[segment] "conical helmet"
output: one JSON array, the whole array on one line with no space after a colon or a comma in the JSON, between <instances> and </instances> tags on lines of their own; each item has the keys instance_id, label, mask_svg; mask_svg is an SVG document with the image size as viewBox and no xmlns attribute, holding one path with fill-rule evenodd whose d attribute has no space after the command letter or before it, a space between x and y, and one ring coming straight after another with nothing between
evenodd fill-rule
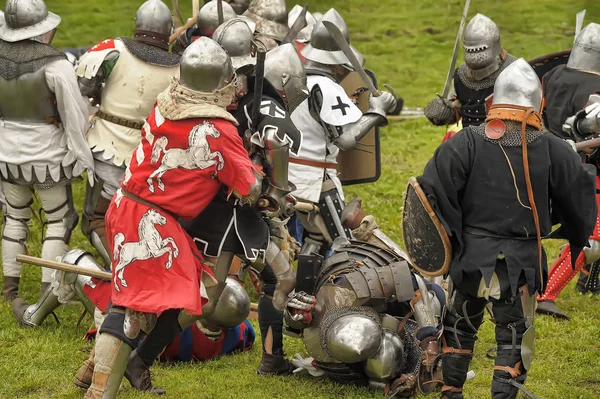
<instances>
[{"instance_id":1,"label":"conical helmet","mask_svg":"<svg viewBox=\"0 0 600 399\"><path fill-rule=\"evenodd\" d=\"M169 8L160 0L148 0L140 6L136 13L135 20L135 32L136 37L143 35L149 37L147 42L151 43L157 39L151 40L150 36L157 37L168 46L168 41L173 29L173 17Z\"/></svg>"},{"instance_id":2,"label":"conical helmet","mask_svg":"<svg viewBox=\"0 0 600 399\"><path fill-rule=\"evenodd\" d=\"M533 108L538 114L541 110L542 96L542 87L539 78L529 63L521 58L512 63L502 71L496 80L493 95L492 105L503 104Z\"/></svg>"},{"instance_id":3,"label":"conical helmet","mask_svg":"<svg viewBox=\"0 0 600 399\"><path fill-rule=\"evenodd\" d=\"M598 73L600 70L600 25L595 23L590 23L583 29L581 31L577 36L568 61L567 66L572 69Z\"/></svg>"},{"instance_id":4,"label":"conical helmet","mask_svg":"<svg viewBox=\"0 0 600 399\"><path fill-rule=\"evenodd\" d=\"M233 66L236 71L244 66L256 64L256 58L251 56L253 34L252 30L244 20L240 18L235 18L227 21L217 28L213 35L213 39L225 49L231 58Z\"/></svg>"},{"instance_id":5,"label":"conical helmet","mask_svg":"<svg viewBox=\"0 0 600 399\"><path fill-rule=\"evenodd\" d=\"M218 10L217 0L212 0L202 6L198 14L197 21L197 27L202 36L212 37L212 36L219 25ZM236 17L237 15L232 7L227 2L222 2L223 16L223 22L225 22Z\"/></svg>"},{"instance_id":6,"label":"conical helmet","mask_svg":"<svg viewBox=\"0 0 600 399\"><path fill-rule=\"evenodd\" d=\"M231 83L234 77L234 71L230 57L224 49L212 39L205 37L200 37L187 47L182 55L180 65L180 80L181 84L195 91L210 93L221 89Z\"/></svg>"}]
</instances>

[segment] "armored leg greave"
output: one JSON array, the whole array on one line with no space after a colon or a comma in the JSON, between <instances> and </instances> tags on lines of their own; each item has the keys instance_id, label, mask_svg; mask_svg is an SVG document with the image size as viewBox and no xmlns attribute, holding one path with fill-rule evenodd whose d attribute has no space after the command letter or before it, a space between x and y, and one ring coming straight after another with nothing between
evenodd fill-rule
<instances>
[{"instance_id":1,"label":"armored leg greave","mask_svg":"<svg viewBox=\"0 0 600 399\"><path fill-rule=\"evenodd\" d=\"M115 399L130 356L132 351L132 347L117 337L107 332L99 334L95 344L94 371L91 384L85 395L86 399Z\"/></svg>"},{"instance_id":2,"label":"armored leg greave","mask_svg":"<svg viewBox=\"0 0 600 399\"><path fill-rule=\"evenodd\" d=\"M106 230L104 218L113 196L120 186L121 181L125 172L125 168L116 166L111 163L95 160L94 164L97 181L94 187L87 185L81 229L83 233L98 252L103 259L107 268L111 263L110 252L106 235Z\"/></svg>"},{"instance_id":3,"label":"armored leg greave","mask_svg":"<svg viewBox=\"0 0 600 399\"><path fill-rule=\"evenodd\" d=\"M576 287L579 292L584 293L590 292L595 295L600 294L600 281L599 277L600 273L600 261L596 261L590 265L585 266L580 273Z\"/></svg>"},{"instance_id":4,"label":"armored leg greave","mask_svg":"<svg viewBox=\"0 0 600 399\"><path fill-rule=\"evenodd\" d=\"M29 187L17 185L2 181L2 185L6 196L6 210L4 216L4 224L2 232L2 254L3 272L5 280L5 290L7 283L6 277L20 278L22 265L16 261L16 256L27 252L25 244L29 233L29 224L32 212L30 207L33 203L33 192ZM12 296L17 297L16 289L5 292L5 297ZM18 281L16 287L18 290Z\"/></svg>"},{"instance_id":5,"label":"armored leg greave","mask_svg":"<svg viewBox=\"0 0 600 399\"><path fill-rule=\"evenodd\" d=\"M102 325L95 346L94 371L92 382L85 396L89 399L115 399L131 354L141 330L150 331L156 322L155 315L144 314L119 307L112 307Z\"/></svg>"},{"instance_id":6,"label":"armored leg greave","mask_svg":"<svg viewBox=\"0 0 600 399\"><path fill-rule=\"evenodd\" d=\"M586 264L585 255L582 251L577 260L576 259L575 269L572 268L571 263L571 259L570 246L567 245L562 251L558 259L555 260L549 273L549 278L547 286L543 295L537 299L540 301L545 301L543 300L555 301L559 294Z\"/></svg>"},{"instance_id":7,"label":"armored leg greave","mask_svg":"<svg viewBox=\"0 0 600 399\"><path fill-rule=\"evenodd\" d=\"M72 190L70 183L69 185L57 185L48 189L38 190L38 195L47 220L47 227L43 241L42 250L42 258L53 260L67 252L71 234L78 222L78 215L73 203ZM44 268L42 271L42 282L50 282L52 277L53 270Z\"/></svg>"},{"instance_id":8,"label":"armored leg greave","mask_svg":"<svg viewBox=\"0 0 600 399\"><path fill-rule=\"evenodd\" d=\"M466 380L470 362L472 358L478 330L483 321L484 311L487 300L480 298L476 298L455 290L453 300L449 303L444 322L442 370L444 384L441 394L449 399L457 399L462 398L462 388Z\"/></svg>"}]
</instances>

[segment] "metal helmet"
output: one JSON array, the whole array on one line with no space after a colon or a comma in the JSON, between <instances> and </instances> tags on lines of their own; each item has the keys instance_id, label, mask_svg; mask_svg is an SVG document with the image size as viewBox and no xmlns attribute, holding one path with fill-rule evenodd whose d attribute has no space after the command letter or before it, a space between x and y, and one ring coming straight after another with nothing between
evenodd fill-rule
<instances>
[{"instance_id":1,"label":"metal helmet","mask_svg":"<svg viewBox=\"0 0 600 399\"><path fill-rule=\"evenodd\" d=\"M370 379L380 382L387 382L398 375L402 367L404 356L404 343L398 334L388 329L383 329L383 335L379 351L365 362L365 373Z\"/></svg>"},{"instance_id":2,"label":"metal helmet","mask_svg":"<svg viewBox=\"0 0 600 399\"><path fill-rule=\"evenodd\" d=\"M218 9L217 0L212 0L205 4L200 8L197 19L197 28L202 36L212 37L219 25ZM223 17L223 22L225 22L236 17L237 15L233 8L227 3L223 1L222 3Z\"/></svg>"},{"instance_id":3,"label":"metal helmet","mask_svg":"<svg viewBox=\"0 0 600 399\"><path fill-rule=\"evenodd\" d=\"M307 80L306 74L301 60L299 57L295 48L291 43L287 43L276 48L268 52L265 59L264 76L266 81L268 81L279 94L284 101L290 113L308 97Z\"/></svg>"},{"instance_id":4,"label":"metal helmet","mask_svg":"<svg viewBox=\"0 0 600 399\"><path fill-rule=\"evenodd\" d=\"M370 317L359 313L343 315L329 325L325 332L325 336L326 348L331 357L338 361L346 363L355 363L364 361L373 356L378 352L382 341L382 330L380 325Z\"/></svg>"},{"instance_id":5,"label":"metal helmet","mask_svg":"<svg viewBox=\"0 0 600 399\"><path fill-rule=\"evenodd\" d=\"M7 0L4 12L4 20L0 27L0 39L10 42L15 42L23 40L35 38L53 31L61 23L61 18L56 14L49 12L43 0Z\"/></svg>"},{"instance_id":6,"label":"metal helmet","mask_svg":"<svg viewBox=\"0 0 600 399\"><path fill-rule=\"evenodd\" d=\"M257 25L256 29L260 34L272 37L273 38L278 41L282 41L289 32L287 21L288 20L286 0L253 0L244 15L249 17L255 21Z\"/></svg>"},{"instance_id":7,"label":"metal helmet","mask_svg":"<svg viewBox=\"0 0 600 399\"><path fill-rule=\"evenodd\" d=\"M581 70L591 72L600 72L600 25L596 23L591 23L584 27L577 36L568 61L567 66L572 69Z\"/></svg>"},{"instance_id":8,"label":"metal helmet","mask_svg":"<svg viewBox=\"0 0 600 399\"><path fill-rule=\"evenodd\" d=\"M154 33L163 38L167 38L171 35L173 27L173 17L169 8L160 0L148 0L141 5L136 12L135 21L135 32L141 32Z\"/></svg>"},{"instance_id":9,"label":"metal helmet","mask_svg":"<svg viewBox=\"0 0 600 399\"><path fill-rule=\"evenodd\" d=\"M230 0L229 3L237 14L240 15L244 13L248 8L250 3L250 0Z\"/></svg>"},{"instance_id":10,"label":"metal helmet","mask_svg":"<svg viewBox=\"0 0 600 399\"><path fill-rule=\"evenodd\" d=\"M253 34L252 30L244 20L240 18L234 18L220 25L213 34L212 38L226 50L230 57L235 70L248 65L256 65L256 58L251 56Z\"/></svg>"},{"instance_id":11,"label":"metal helmet","mask_svg":"<svg viewBox=\"0 0 600 399\"><path fill-rule=\"evenodd\" d=\"M234 77L234 71L230 57L224 49L212 39L205 37L200 37L183 51L180 64L180 83L185 86L193 90L201 92L211 92L216 91L226 86L231 83Z\"/></svg>"},{"instance_id":12,"label":"metal helmet","mask_svg":"<svg viewBox=\"0 0 600 399\"><path fill-rule=\"evenodd\" d=\"M542 87L539 78L529 63L521 58L512 63L501 72L496 80L494 88L492 105L501 104L515 105L534 108L535 112L541 112L542 94Z\"/></svg>"},{"instance_id":13,"label":"metal helmet","mask_svg":"<svg viewBox=\"0 0 600 399\"><path fill-rule=\"evenodd\" d=\"M311 13L307 11L306 16L306 20L307 26L302 29L298 34L295 39L300 41L304 41L306 42L310 41L313 28L317 21ZM291 30L291 28L299 16L303 9L300 5L295 5L288 14L288 26Z\"/></svg>"},{"instance_id":14,"label":"metal helmet","mask_svg":"<svg viewBox=\"0 0 600 399\"><path fill-rule=\"evenodd\" d=\"M332 8L324 14L321 20L316 23L311 34L311 38L310 43L301 50L301 54L307 59L319 63L329 65L338 65L349 64L349 61L328 31L322 21L329 21L336 25L340 30L349 44L350 42L349 33L347 25L341 16L336 10ZM357 51L351 46L352 50Z\"/></svg>"},{"instance_id":15,"label":"metal helmet","mask_svg":"<svg viewBox=\"0 0 600 399\"><path fill-rule=\"evenodd\" d=\"M209 324L221 328L232 328L241 324L248 317L250 310L250 299L247 292L239 282L231 278L227 278L225 288L221 295L213 313L205 319Z\"/></svg>"},{"instance_id":16,"label":"metal helmet","mask_svg":"<svg viewBox=\"0 0 600 399\"><path fill-rule=\"evenodd\" d=\"M463 43L465 52L465 62L471 71L475 79L480 80L488 76L497 70L501 65L501 58L502 48L500 42L500 32L496 24L490 18L478 13L468 24L465 30Z\"/></svg>"}]
</instances>

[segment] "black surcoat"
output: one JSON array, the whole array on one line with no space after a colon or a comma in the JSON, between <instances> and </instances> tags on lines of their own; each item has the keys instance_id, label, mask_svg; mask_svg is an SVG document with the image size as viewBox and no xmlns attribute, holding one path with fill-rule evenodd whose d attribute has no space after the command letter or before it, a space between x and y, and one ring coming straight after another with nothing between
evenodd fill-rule
<instances>
[{"instance_id":1,"label":"black surcoat","mask_svg":"<svg viewBox=\"0 0 600 399\"><path fill-rule=\"evenodd\" d=\"M545 103L546 104L543 116L545 125L550 132L562 138L569 138L562 130L562 126L566 119L584 108L590 95L594 93L600 93L600 75L571 69L564 65L560 65L550 71L543 76L542 81Z\"/></svg>"},{"instance_id":2,"label":"black surcoat","mask_svg":"<svg viewBox=\"0 0 600 399\"><path fill-rule=\"evenodd\" d=\"M541 288L535 227L532 211L528 209L529 205L523 167L520 133L520 124L507 122L507 131L502 146L484 136L485 125L466 128L438 148L419 180L452 238L453 257L449 272L455 286L476 297L481 277L489 284L499 258L504 257L508 266L510 283L514 295L520 285L527 283L531 293ZM556 222L561 224L562 237L570 241L575 258L588 241L596 220L595 171L588 169L567 143L553 135L527 128L530 171L534 196L538 211L541 236L547 236ZM543 279L547 279L546 258L543 254Z\"/></svg>"}]
</instances>

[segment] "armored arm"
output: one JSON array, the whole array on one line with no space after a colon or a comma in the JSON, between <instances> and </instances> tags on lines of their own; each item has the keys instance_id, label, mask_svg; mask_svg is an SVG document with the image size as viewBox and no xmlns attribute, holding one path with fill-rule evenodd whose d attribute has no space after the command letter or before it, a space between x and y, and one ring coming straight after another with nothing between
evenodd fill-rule
<instances>
[{"instance_id":1,"label":"armored arm","mask_svg":"<svg viewBox=\"0 0 600 399\"><path fill-rule=\"evenodd\" d=\"M91 98L99 97L102 89L102 85L112 71L119 57L119 53L116 51L109 53L104 59L100 67L95 74L87 74L79 75L78 80L78 84L82 95Z\"/></svg>"},{"instance_id":2,"label":"armored arm","mask_svg":"<svg viewBox=\"0 0 600 399\"><path fill-rule=\"evenodd\" d=\"M254 169L252 172L254 177L254 181L250 183L250 187L247 194L243 195L239 192L237 188L232 188L232 194L238 198L239 198L242 205L255 205L261 195L262 191L263 181L264 174L258 170Z\"/></svg>"},{"instance_id":3,"label":"armored arm","mask_svg":"<svg viewBox=\"0 0 600 399\"><path fill-rule=\"evenodd\" d=\"M369 108L357 122L342 127L342 134L333 143L343 151L352 150L360 140L373 128L377 126L386 126L388 121L386 116L396 108L397 102L396 98L390 93L382 91L379 97L370 96L369 101Z\"/></svg>"},{"instance_id":4,"label":"armored arm","mask_svg":"<svg viewBox=\"0 0 600 399\"><path fill-rule=\"evenodd\" d=\"M360 140L372 129L377 126L385 126L388 122L386 116L396 108L397 102L395 96L387 92L381 92L380 96L376 97L371 96L369 100L369 109L357 120L352 123L347 123L339 126L334 123L329 123L323 120L321 111L324 103L322 90L313 88L309 102L309 107L312 117L321 124L335 145L344 151L353 149ZM340 103L331 108L339 107L344 116L346 111L344 107L348 108L348 105L343 103L341 97L337 97Z\"/></svg>"},{"instance_id":5,"label":"armored arm","mask_svg":"<svg viewBox=\"0 0 600 399\"><path fill-rule=\"evenodd\" d=\"M590 96L587 103L588 105L582 110L567 119L563 125L563 131L575 137L579 141L580 141L587 136L600 133L600 94L595 93Z\"/></svg>"}]
</instances>

